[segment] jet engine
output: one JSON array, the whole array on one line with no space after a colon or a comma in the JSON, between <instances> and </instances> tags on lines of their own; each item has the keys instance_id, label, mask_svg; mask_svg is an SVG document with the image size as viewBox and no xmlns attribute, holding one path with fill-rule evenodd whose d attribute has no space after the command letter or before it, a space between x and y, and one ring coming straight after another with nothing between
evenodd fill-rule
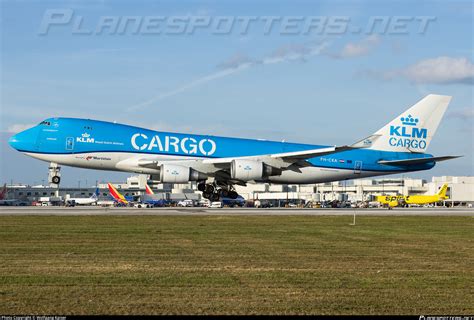
<instances>
[{"instance_id":1,"label":"jet engine","mask_svg":"<svg viewBox=\"0 0 474 320\"><path fill-rule=\"evenodd\" d=\"M182 166L169 164L162 164L160 167L160 181L164 183L186 183L190 181L194 181L205 180L208 176L204 174L189 167Z\"/></svg>"},{"instance_id":2,"label":"jet engine","mask_svg":"<svg viewBox=\"0 0 474 320\"><path fill-rule=\"evenodd\" d=\"M256 180L260 180L267 177L281 174L282 170L273 167L266 164L261 161L254 160L250 160L236 159L231 162L230 173L231 171L231 178L233 179L245 181Z\"/></svg>"}]
</instances>

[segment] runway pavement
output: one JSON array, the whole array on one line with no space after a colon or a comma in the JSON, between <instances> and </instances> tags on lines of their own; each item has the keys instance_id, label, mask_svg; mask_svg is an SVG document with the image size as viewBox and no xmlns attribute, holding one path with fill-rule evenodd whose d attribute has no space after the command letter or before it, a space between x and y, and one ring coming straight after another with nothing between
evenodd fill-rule
<instances>
[{"instance_id":1,"label":"runway pavement","mask_svg":"<svg viewBox=\"0 0 474 320\"><path fill-rule=\"evenodd\" d=\"M238 215L265 216L269 215L284 216L290 215L333 216L345 215L350 216L355 214L362 216L470 216L474 217L474 208L395 208L391 210L383 208L351 209L353 208L337 209L330 209L322 208L314 209L280 208L257 209L255 208L197 208L150 208L146 209L130 208L110 208L92 206L86 207L14 207L2 206L0 209L0 216L16 215L57 216L79 216L112 215L124 216L133 215L160 215L167 216L171 215L182 216L207 215Z\"/></svg>"}]
</instances>

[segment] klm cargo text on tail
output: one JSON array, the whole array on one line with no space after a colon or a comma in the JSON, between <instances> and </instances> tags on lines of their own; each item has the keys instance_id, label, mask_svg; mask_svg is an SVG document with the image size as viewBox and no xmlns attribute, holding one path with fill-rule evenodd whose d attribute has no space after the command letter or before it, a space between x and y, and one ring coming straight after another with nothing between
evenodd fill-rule
<instances>
[{"instance_id":1,"label":"klm cargo text on tail","mask_svg":"<svg viewBox=\"0 0 474 320\"><path fill-rule=\"evenodd\" d=\"M410 114L409 116L400 118L402 125L395 126L393 125L390 126L390 136L389 142L390 146L404 147L412 149L426 149L427 143L426 144L427 132L427 128L418 128L417 126L419 122L419 118L413 118Z\"/></svg>"}]
</instances>

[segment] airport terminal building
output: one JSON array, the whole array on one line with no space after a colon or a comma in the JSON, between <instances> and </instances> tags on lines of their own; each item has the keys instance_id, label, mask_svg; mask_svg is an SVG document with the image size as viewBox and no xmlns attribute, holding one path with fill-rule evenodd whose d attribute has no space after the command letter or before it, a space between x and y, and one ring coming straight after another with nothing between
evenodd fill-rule
<instances>
[{"instance_id":1,"label":"airport terminal building","mask_svg":"<svg viewBox=\"0 0 474 320\"><path fill-rule=\"evenodd\" d=\"M401 178L363 179L306 185L249 184L244 187L240 186L236 187L237 191L244 199L249 201L262 200L270 202L276 206L289 202L299 203L332 201L336 200L354 202L370 201L376 195L410 195L435 194L442 185L448 183L448 188L446 204L451 205L461 205L474 204L474 176L442 176L432 178L429 182L421 179ZM81 188L77 187L62 187L58 189L47 186L8 185L8 199L17 199L19 204L26 205L32 202L39 202L46 201L54 204L70 198L81 198L90 197L97 187L93 186ZM186 184L149 184L155 193L154 198L178 201L186 199L201 200L201 192L197 191L196 182ZM145 192L145 186L147 182L147 175L130 176L126 182L118 182L113 184L125 197L134 197L138 202ZM104 201L111 200L106 183L99 184L100 193L98 199Z\"/></svg>"},{"instance_id":2,"label":"airport terminal building","mask_svg":"<svg viewBox=\"0 0 474 320\"><path fill-rule=\"evenodd\" d=\"M262 200L279 199L301 199L307 201L316 201L316 202L337 200L355 202L370 201L373 196L378 195L412 195L435 194L443 184L448 183L448 193L449 201L459 203L474 203L474 177L461 177L444 176L440 177L433 177L432 181L428 182L422 179L400 178L362 179L350 181L341 181L310 185L270 185L266 184L256 185L250 185L238 188L239 193L247 199L258 199Z\"/></svg>"}]
</instances>

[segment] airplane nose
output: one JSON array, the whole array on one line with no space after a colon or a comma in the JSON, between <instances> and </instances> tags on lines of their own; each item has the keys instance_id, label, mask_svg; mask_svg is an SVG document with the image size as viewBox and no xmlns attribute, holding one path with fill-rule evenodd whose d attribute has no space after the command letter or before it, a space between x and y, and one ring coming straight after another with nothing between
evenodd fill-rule
<instances>
[{"instance_id":1,"label":"airplane nose","mask_svg":"<svg viewBox=\"0 0 474 320\"><path fill-rule=\"evenodd\" d=\"M31 128L24 131L20 132L16 134L11 137L10 138L8 142L11 147L17 150L22 151L33 151L35 147L37 138L37 131L35 128Z\"/></svg>"},{"instance_id":2,"label":"airplane nose","mask_svg":"<svg viewBox=\"0 0 474 320\"><path fill-rule=\"evenodd\" d=\"M19 142L20 142L17 136L18 135L13 135L13 136L9 138L8 142L11 147L18 150Z\"/></svg>"}]
</instances>

